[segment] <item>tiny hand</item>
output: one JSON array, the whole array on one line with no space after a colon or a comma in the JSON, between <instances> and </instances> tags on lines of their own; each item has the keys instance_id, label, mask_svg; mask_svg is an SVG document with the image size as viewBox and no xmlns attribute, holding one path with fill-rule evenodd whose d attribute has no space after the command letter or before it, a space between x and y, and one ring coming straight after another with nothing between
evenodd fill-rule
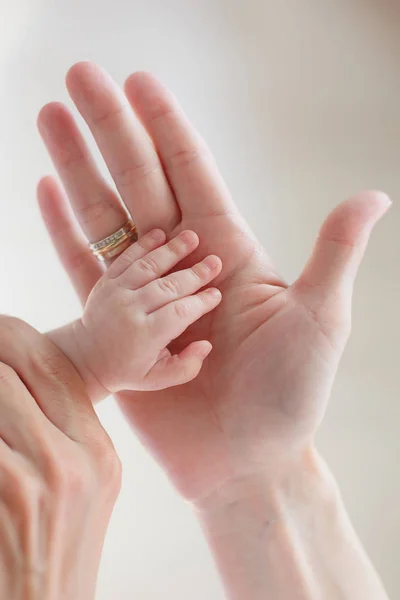
<instances>
[{"instance_id":1,"label":"tiny hand","mask_svg":"<svg viewBox=\"0 0 400 600\"><path fill-rule=\"evenodd\" d=\"M220 273L222 267L221 260L216 256L209 256L192 267L165 275L173 268L196 249L199 243L198 236L192 231L184 231L165 244L166 236L162 230L157 229L150 232L129 248L115 261L94 287L87 301L82 319L75 328L76 341L86 365L102 387L111 392L123 390L150 390L161 389L188 382L197 376L204 360L211 350L211 344L205 340L191 342L178 354L172 355L167 346L185 331L187 327L220 304L221 294L215 287L200 291Z\"/></svg>"}]
</instances>

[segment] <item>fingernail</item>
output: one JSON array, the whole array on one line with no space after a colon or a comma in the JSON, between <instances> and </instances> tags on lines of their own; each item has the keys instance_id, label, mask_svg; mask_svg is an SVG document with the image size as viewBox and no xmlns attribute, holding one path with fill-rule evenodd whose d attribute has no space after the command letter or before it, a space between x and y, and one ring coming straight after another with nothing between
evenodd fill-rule
<instances>
[{"instance_id":1,"label":"fingernail","mask_svg":"<svg viewBox=\"0 0 400 600\"><path fill-rule=\"evenodd\" d=\"M180 239L186 244L189 245L193 245L195 240L197 237L195 233L193 231L187 230L188 231L184 231L179 234Z\"/></svg>"},{"instance_id":2,"label":"fingernail","mask_svg":"<svg viewBox=\"0 0 400 600\"><path fill-rule=\"evenodd\" d=\"M201 350L200 357L204 360L210 353L212 349L212 346L209 342L209 345L204 345Z\"/></svg>"},{"instance_id":3,"label":"fingernail","mask_svg":"<svg viewBox=\"0 0 400 600\"><path fill-rule=\"evenodd\" d=\"M216 298L216 299L221 297L221 293L219 289L215 288L210 288L205 291L214 298Z\"/></svg>"},{"instance_id":4,"label":"fingernail","mask_svg":"<svg viewBox=\"0 0 400 600\"><path fill-rule=\"evenodd\" d=\"M165 238L165 234L163 230L159 229L153 229L155 230L151 231L149 235L154 239L154 240L159 241L163 240Z\"/></svg>"},{"instance_id":5,"label":"fingernail","mask_svg":"<svg viewBox=\"0 0 400 600\"><path fill-rule=\"evenodd\" d=\"M212 270L216 269L219 265L220 261L219 261L218 257L214 256L210 256L205 259L204 258L203 264L208 268L211 270Z\"/></svg>"}]
</instances>

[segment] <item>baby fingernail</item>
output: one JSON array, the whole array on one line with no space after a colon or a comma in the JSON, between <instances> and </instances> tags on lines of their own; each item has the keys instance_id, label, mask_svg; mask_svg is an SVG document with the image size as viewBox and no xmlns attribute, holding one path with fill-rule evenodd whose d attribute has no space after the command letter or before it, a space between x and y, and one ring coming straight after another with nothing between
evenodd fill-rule
<instances>
[{"instance_id":1,"label":"baby fingernail","mask_svg":"<svg viewBox=\"0 0 400 600\"><path fill-rule=\"evenodd\" d=\"M201 349L200 356L203 360L209 355L212 349L212 348L211 344L208 345L204 344L204 345Z\"/></svg>"},{"instance_id":2,"label":"baby fingernail","mask_svg":"<svg viewBox=\"0 0 400 600\"><path fill-rule=\"evenodd\" d=\"M163 230L159 229L154 229L154 230L150 232L150 235L154 240L159 241L163 240L165 236Z\"/></svg>"},{"instance_id":3,"label":"baby fingernail","mask_svg":"<svg viewBox=\"0 0 400 600\"><path fill-rule=\"evenodd\" d=\"M210 288L205 292L207 293L211 296L216 299L221 297L221 292L216 288Z\"/></svg>"},{"instance_id":4,"label":"baby fingernail","mask_svg":"<svg viewBox=\"0 0 400 600\"><path fill-rule=\"evenodd\" d=\"M195 242L197 237L195 233L189 230L187 230L180 233L179 236L181 240L182 241L187 245L188 245L192 246Z\"/></svg>"},{"instance_id":5,"label":"baby fingernail","mask_svg":"<svg viewBox=\"0 0 400 600\"><path fill-rule=\"evenodd\" d=\"M215 256L208 256L203 262L204 265L211 270L212 270L216 269L219 265L219 259Z\"/></svg>"}]
</instances>

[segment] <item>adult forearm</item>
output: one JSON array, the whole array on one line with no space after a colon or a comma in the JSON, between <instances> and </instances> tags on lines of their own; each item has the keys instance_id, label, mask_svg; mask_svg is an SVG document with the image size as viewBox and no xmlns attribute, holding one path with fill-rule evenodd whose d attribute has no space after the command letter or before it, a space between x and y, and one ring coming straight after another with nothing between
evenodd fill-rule
<instances>
[{"instance_id":1,"label":"adult forearm","mask_svg":"<svg viewBox=\"0 0 400 600\"><path fill-rule=\"evenodd\" d=\"M336 484L327 467L314 451L306 452L298 464L283 468L273 475L264 473L250 476L245 480L227 484L211 496L197 504L198 514L227 590L227 597L233 600L379 600L389 600L382 585L355 533L345 510Z\"/></svg>"}]
</instances>

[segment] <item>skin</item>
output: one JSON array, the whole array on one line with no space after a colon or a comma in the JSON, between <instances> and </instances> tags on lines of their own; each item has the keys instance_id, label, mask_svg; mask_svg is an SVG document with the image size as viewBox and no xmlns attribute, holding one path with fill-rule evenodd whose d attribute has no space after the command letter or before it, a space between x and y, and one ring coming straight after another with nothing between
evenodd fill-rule
<instances>
[{"instance_id":1,"label":"skin","mask_svg":"<svg viewBox=\"0 0 400 600\"><path fill-rule=\"evenodd\" d=\"M14 600L86 600L94 597L97 574L104 538L113 507L119 492L121 476L120 464L112 444L97 418L83 383L73 366L51 341L21 321L7 317L0 317L0 597Z\"/></svg>"},{"instance_id":2,"label":"skin","mask_svg":"<svg viewBox=\"0 0 400 600\"><path fill-rule=\"evenodd\" d=\"M223 293L220 306L190 327L169 349L175 353L198 339L208 339L214 347L197 378L177 388L149 393L121 393L116 396L129 422L166 471L179 492L197 507L231 598L265 598L267 586L276 590L275 598L319 598L318 589L326 590L325 598L386 598L357 542L346 544L342 540L353 538L336 492L314 448L314 436L325 412L335 374L350 331L352 286L372 229L391 204L385 193L366 191L340 204L324 221L309 261L298 279L289 287L275 270L269 258L239 214L203 140L187 120L174 96L149 74L137 73L128 78L123 93L105 72L91 62L74 65L67 75L67 86L74 103L89 126L119 192L118 196L100 175L68 109L56 102L43 107L37 124L63 184L63 190L53 177L42 178L38 190L39 203L50 233L62 261L83 302L102 272L85 245L115 231L126 221L126 210L133 215L140 235L160 226L170 239L184 229L197 232L201 244L186 263L188 267L211 253L220 257L224 268L214 282ZM320 545L328 538L332 541L328 559L339 580L346 570L358 573L340 596L323 581L310 585L303 566L322 556ZM275 541L281 551L280 577L270 558L264 520L283 522L283 529ZM312 552L301 542L307 523L305 507L313 504L320 523ZM256 578L249 565L238 573L237 564L244 565L243 549L259 566ZM254 519L254 534L249 538L247 523L250 513ZM337 528L329 532L333 505L335 509ZM331 557L344 555L343 547L350 549L343 564ZM227 515L231 506L237 509L233 525ZM326 572L316 563L316 577ZM288 526L288 513L297 533ZM311 502L307 489L316 491Z\"/></svg>"},{"instance_id":3,"label":"skin","mask_svg":"<svg viewBox=\"0 0 400 600\"><path fill-rule=\"evenodd\" d=\"M209 256L191 268L165 275L199 245L198 235L191 231L183 231L165 245L165 233L156 229L147 234L118 257L95 285L85 305L82 318L48 335L74 364L88 388L88 392L93 402L122 390L158 390L184 383L197 376L204 360L211 350L211 344L205 340L191 342L177 354L172 355L167 346L190 325L218 305L221 299L220 291L215 288L202 289L221 271L221 260L215 256Z\"/></svg>"}]
</instances>

